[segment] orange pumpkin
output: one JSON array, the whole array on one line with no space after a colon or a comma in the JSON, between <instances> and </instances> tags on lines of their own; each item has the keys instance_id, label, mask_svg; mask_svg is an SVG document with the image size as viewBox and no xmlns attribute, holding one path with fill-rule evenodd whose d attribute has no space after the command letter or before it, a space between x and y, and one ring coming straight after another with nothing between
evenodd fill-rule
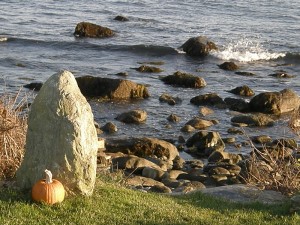
<instances>
[{"instance_id":1,"label":"orange pumpkin","mask_svg":"<svg viewBox=\"0 0 300 225\"><path fill-rule=\"evenodd\" d=\"M47 170L45 170L46 175L46 179L39 180L39 181L35 183L32 189L32 199L35 201L39 202L43 202L51 205L57 203L59 203L63 201L65 196L65 190L62 184L62 183L55 179L52 179L52 175L51 171Z\"/></svg>"}]
</instances>

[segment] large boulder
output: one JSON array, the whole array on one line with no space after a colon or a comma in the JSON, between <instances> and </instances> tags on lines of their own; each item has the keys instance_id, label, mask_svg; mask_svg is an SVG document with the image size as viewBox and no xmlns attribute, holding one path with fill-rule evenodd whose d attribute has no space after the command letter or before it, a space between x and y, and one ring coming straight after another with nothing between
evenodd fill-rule
<instances>
[{"instance_id":1,"label":"large boulder","mask_svg":"<svg viewBox=\"0 0 300 225\"><path fill-rule=\"evenodd\" d=\"M111 37L115 35L115 32L110 29L106 27L103 27L99 25L88 22L81 22L77 24L75 30L74 35L80 37L100 38Z\"/></svg>"},{"instance_id":2,"label":"large boulder","mask_svg":"<svg viewBox=\"0 0 300 225\"><path fill-rule=\"evenodd\" d=\"M181 47L186 54L187 54L194 57L203 57L208 55L211 50L217 50L217 46L205 36L197 36L199 37L195 37L191 38L182 45Z\"/></svg>"},{"instance_id":3,"label":"large boulder","mask_svg":"<svg viewBox=\"0 0 300 225\"><path fill-rule=\"evenodd\" d=\"M106 151L109 152L122 152L126 154L130 154L142 157L151 156L155 156L159 158L166 158L167 160L171 160L171 161L175 159L175 157L179 155L179 153L176 147L172 144L168 142L154 138L129 138L131 139L110 140L106 140L106 145L105 143Z\"/></svg>"},{"instance_id":4,"label":"large boulder","mask_svg":"<svg viewBox=\"0 0 300 225\"><path fill-rule=\"evenodd\" d=\"M223 141L218 132L208 131L199 131L187 140L186 145L188 147L196 147L196 150L195 154L197 154L201 156L209 156L212 152L216 151L220 151L220 152L224 151L225 147L225 145Z\"/></svg>"},{"instance_id":5,"label":"large boulder","mask_svg":"<svg viewBox=\"0 0 300 225\"><path fill-rule=\"evenodd\" d=\"M147 98L150 96L147 89L145 85L139 84L128 80L116 79L105 78L89 76L77 77L76 80L81 91L84 96L92 98L97 98L120 99L143 98Z\"/></svg>"},{"instance_id":6,"label":"large boulder","mask_svg":"<svg viewBox=\"0 0 300 225\"><path fill-rule=\"evenodd\" d=\"M193 88L201 88L206 86L207 85L204 79L200 77L190 74L178 71L173 74L174 75L169 75L161 79L165 84L176 85L174 86Z\"/></svg>"},{"instance_id":7,"label":"large boulder","mask_svg":"<svg viewBox=\"0 0 300 225\"><path fill-rule=\"evenodd\" d=\"M290 89L285 89L279 92L269 92L261 93L257 95L251 99L250 103L249 103L252 111L256 111L264 113L273 114L280 114L290 112L299 108L300 104L300 99L299 95L292 90Z\"/></svg>"},{"instance_id":8,"label":"large boulder","mask_svg":"<svg viewBox=\"0 0 300 225\"><path fill-rule=\"evenodd\" d=\"M17 180L20 187L27 189L31 188L33 184L44 177L44 170L48 169L52 171L53 177L61 181L65 188L70 193L88 195L92 194L96 177L98 139L91 108L85 98L81 93L74 77L69 71L63 71L50 77L42 87L31 106L28 122L28 130L26 140L26 149L24 159L17 173Z\"/></svg>"}]
</instances>

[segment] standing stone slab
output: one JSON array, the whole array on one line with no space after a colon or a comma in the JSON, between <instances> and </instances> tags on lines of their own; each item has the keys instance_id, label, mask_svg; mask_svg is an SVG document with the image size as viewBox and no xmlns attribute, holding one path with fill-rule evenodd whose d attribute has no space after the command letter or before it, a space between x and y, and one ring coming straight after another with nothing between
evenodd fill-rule
<instances>
[{"instance_id":1,"label":"standing stone slab","mask_svg":"<svg viewBox=\"0 0 300 225\"><path fill-rule=\"evenodd\" d=\"M44 177L44 170L48 169L52 171L53 177L62 182L69 194L75 194L92 195L96 177L97 144L98 140L91 108L85 98L81 93L73 74L67 71L62 71L50 77L42 87L31 106L28 122L28 130L26 140L26 150L24 159L17 173L17 180L20 187L24 189L31 188L35 182Z\"/></svg>"}]
</instances>

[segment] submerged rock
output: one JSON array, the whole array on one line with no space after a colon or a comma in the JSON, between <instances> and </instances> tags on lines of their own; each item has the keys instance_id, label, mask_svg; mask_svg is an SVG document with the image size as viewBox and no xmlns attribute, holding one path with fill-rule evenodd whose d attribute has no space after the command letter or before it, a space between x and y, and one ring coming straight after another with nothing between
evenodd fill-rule
<instances>
[{"instance_id":1,"label":"submerged rock","mask_svg":"<svg viewBox=\"0 0 300 225\"><path fill-rule=\"evenodd\" d=\"M203 36L197 36L199 37L195 37L191 38L182 45L181 47L186 54L195 57L203 57L208 55L211 50L217 50L217 48L216 44L209 40L207 37Z\"/></svg>"},{"instance_id":2,"label":"submerged rock","mask_svg":"<svg viewBox=\"0 0 300 225\"><path fill-rule=\"evenodd\" d=\"M111 37L115 35L114 31L106 27L101 27L103 26L98 25L88 22L81 22L79 23L78 23L75 29L74 35L79 37L83 37L98 38Z\"/></svg>"},{"instance_id":3,"label":"submerged rock","mask_svg":"<svg viewBox=\"0 0 300 225\"><path fill-rule=\"evenodd\" d=\"M148 73L158 73L163 72L163 70L157 67L155 67L151 66L143 65L135 69L139 72Z\"/></svg>"},{"instance_id":4,"label":"submerged rock","mask_svg":"<svg viewBox=\"0 0 300 225\"><path fill-rule=\"evenodd\" d=\"M165 83L168 84L182 87L197 88L201 88L206 86L206 83L204 79L200 77L190 74L178 71L171 75L167 76L162 78L161 80Z\"/></svg>"},{"instance_id":5,"label":"submerged rock","mask_svg":"<svg viewBox=\"0 0 300 225\"><path fill-rule=\"evenodd\" d=\"M129 21L129 19L127 17L120 15L117 16L113 19L115 20L123 22Z\"/></svg>"},{"instance_id":6,"label":"submerged rock","mask_svg":"<svg viewBox=\"0 0 300 225\"><path fill-rule=\"evenodd\" d=\"M17 173L17 179L20 187L28 189L32 187L37 181L44 178L44 173L45 169L51 170L53 176L62 182L68 193L75 194L91 195L93 191L96 177L98 139L91 108L86 99L81 93L79 89L73 74L67 71L63 71L50 77L42 87L31 106L28 122L28 130L26 140L26 150L24 159Z\"/></svg>"},{"instance_id":7,"label":"submerged rock","mask_svg":"<svg viewBox=\"0 0 300 225\"><path fill-rule=\"evenodd\" d=\"M224 70L233 71L239 69L239 67L233 62L224 62L223 64L219 65L219 69L220 68Z\"/></svg>"},{"instance_id":8,"label":"submerged rock","mask_svg":"<svg viewBox=\"0 0 300 225\"><path fill-rule=\"evenodd\" d=\"M250 97L251 96L255 95L254 91L246 85L238 87L237 87L229 91L229 92L237 95Z\"/></svg>"}]
</instances>

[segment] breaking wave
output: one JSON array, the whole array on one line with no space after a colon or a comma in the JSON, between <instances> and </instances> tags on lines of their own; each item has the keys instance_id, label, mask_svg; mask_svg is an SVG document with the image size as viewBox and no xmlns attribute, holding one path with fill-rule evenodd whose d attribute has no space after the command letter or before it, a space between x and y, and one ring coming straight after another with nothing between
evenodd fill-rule
<instances>
[{"instance_id":1,"label":"breaking wave","mask_svg":"<svg viewBox=\"0 0 300 225\"><path fill-rule=\"evenodd\" d=\"M250 62L264 60L273 60L281 57L285 57L286 53L274 53L270 52L266 49L259 43L257 43L250 41L246 39L242 39L235 43L230 43L222 49L218 51L214 51L210 54L217 58L224 60L233 60L241 62Z\"/></svg>"}]
</instances>

